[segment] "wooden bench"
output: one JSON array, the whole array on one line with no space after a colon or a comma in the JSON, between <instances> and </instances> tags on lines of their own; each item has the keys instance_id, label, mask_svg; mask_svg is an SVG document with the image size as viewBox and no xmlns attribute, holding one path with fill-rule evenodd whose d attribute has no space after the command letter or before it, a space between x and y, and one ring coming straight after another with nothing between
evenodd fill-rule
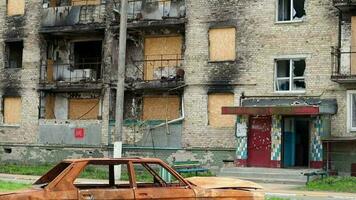
<instances>
[{"instance_id":1,"label":"wooden bench","mask_svg":"<svg viewBox=\"0 0 356 200\"><path fill-rule=\"evenodd\" d=\"M199 172L206 172L210 171L206 168L203 168L199 162L200 161L174 161L172 167L179 173L195 173L197 176Z\"/></svg>"},{"instance_id":2,"label":"wooden bench","mask_svg":"<svg viewBox=\"0 0 356 200\"><path fill-rule=\"evenodd\" d=\"M310 177L315 176L319 176L323 179L324 177L328 176L328 173L326 171L320 170L322 171L316 171L305 173L304 172L304 176L307 176L307 180L306 184L308 184L310 180Z\"/></svg>"}]
</instances>

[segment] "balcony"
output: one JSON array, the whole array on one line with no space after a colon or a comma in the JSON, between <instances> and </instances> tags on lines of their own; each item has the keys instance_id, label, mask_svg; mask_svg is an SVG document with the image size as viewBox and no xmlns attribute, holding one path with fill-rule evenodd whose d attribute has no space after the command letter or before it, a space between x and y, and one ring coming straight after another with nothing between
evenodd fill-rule
<instances>
[{"instance_id":1,"label":"balcony","mask_svg":"<svg viewBox=\"0 0 356 200\"><path fill-rule=\"evenodd\" d=\"M356 0L333 0L333 5L338 8L344 11L351 11L352 9L352 8L356 7Z\"/></svg>"},{"instance_id":2,"label":"balcony","mask_svg":"<svg viewBox=\"0 0 356 200\"><path fill-rule=\"evenodd\" d=\"M136 87L141 88L169 88L176 87L180 85L184 84L184 71L182 67L183 63L182 55L172 55L155 55L145 56L144 60L133 61L127 64L128 69L127 72L126 79L134 80Z\"/></svg>"},{"instance_id":3,"label":"balcony","mask_svg":"<svg viewBox=\"0 0 356 200\"><path fill-rule=\"evenodd\" d=\"M331 79L336 82L341 83L356 83L356 47L350 47L346 49L341 49L334 47L333 46L331 54L332 60L332 74Z\"/></svg>"},{"instance_id":4,"label":"balcony","mask_svg":"<svg viewBox=\"0 0 356 200\"><path fill-rule=\"evenodd\" d=\"M139 0L129 0L128 5L128 20L129 22L128 27L141 27L146 25L151 27L156 25L167 24L175 25L178 24L184 24L186 15L185 0L155 0L151 1ZM119 21L119 15L116 15L116 23L120 22ZM116 7L118 11L120 6L118 2L115 7Z\"/></svg>"},{"instance_id":5,"label":"balcony","mask_svg":"<svg viewBox=\"0 0 356 200\"><path fill-rule=\"evenodd\" d=\"M43 3L41 27L41 32L51 32L62 31L78 30L78 27L82 27L86 31L88 30L88 26L91 25L90 29L104 29L105 25L105 18L106 12L105 7L105 3L101 3L100 0L58 0L54 1L47 2ZM72 26L78 26L75 28Z\"/></svg>"},{"instance_id":6,"label":"balcony","mask_svg":"<svg viewBox=\"0 0 356 200\"><path fill-rule=\"evenodd\" d=\"M73 64L67 63L63 63L59 62L57 63L50 60L48 61L46 66L41 67L41 74L40 83L41 89L48 89L69 88L73 89L77 88L78 89L87 87L98 86L101 82L101 60L98 58L89 58L91 59L86 59L79 62Z\"/></svg>"}]
</instances>

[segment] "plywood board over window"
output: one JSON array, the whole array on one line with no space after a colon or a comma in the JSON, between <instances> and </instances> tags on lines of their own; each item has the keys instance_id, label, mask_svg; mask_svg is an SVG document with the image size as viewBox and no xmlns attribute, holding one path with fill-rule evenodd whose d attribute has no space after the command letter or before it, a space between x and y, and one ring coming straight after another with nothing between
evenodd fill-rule
<instances>
[{"instance_id":1,"label":"plywood board over window","mask_svg":"<svg viewBox=\"0 0 356 200\"><path fill-rule=\"evenodd\" d=\"M143 120L172 120L180 117L180 98L179 96L175 96L171 95L173 96L150 96L144 97L143 102Z\"/></svg>"},{"instance_id":2,"label":"plywood board over window","mask_svg":"<svg viewBox=\"0 0 356 200\"><path fill-rule=\"evenodd\" d=\"M233 127L234 127L236 118L236 116L224 115L222 115L222 107L227 106L233 106L234 104L234 94L228 93L219 93L217 94L209 94L208 101L208 109L209 121L209 125L216 128Z\"/></svg>"},{"instance_id":3,"label":"plywood board over window","mask_svg":"<svg viewBox=\"0 0 356 200\"><path fill-rule=\"evenodd\" d=\"M236 59L236 29L234 28L215 28L209 30L209 45L210 61L232 61Z\"/></svg>"},{"instance_id":4,"label":"plywood board over window","mask_svg":"<svg viewBox=\"0 0 356 200\"><path fill-rule=\"evenodd\" d=\"M99 108L100 100L98 99L69 99L68 104L68 118L71 120L93 120L98 119L99 113Z\"/></svg>"},{"instance_id":5,"label":"plywood board over window","mask_svg":"<svg viewBox=\"0 0 356 200\"><path fill-rule=\"evenodd\" d=\"M53 95L48 95L46 96L45 111L45 119L55 119L55 96Z\"/></svg>"},{"instance_id":6,"label":"plywood board over window","mask_svg":"<svg viewBox=\"0 0 356 200\"><path fill-rule=\"evenodd\" d=\"M101 4L101 0L72 0L72 4L73 6L84 5L97 5Z\"/></svg>"},{"instance_id":7,"label":"plywood board over window","mask_svg":"<svg viewBox=\"0 0 356 200\"><path fill-rule=\"evenodd\" d=\"M146 59L144 72L145 74L145 80L154 80L154 71L158 68L163 67L178 66L180 62L182 51L182 36L169 36L167 37L149 37L145 38L144 51L145 61Z\"/></svg>"},{"instance_id":8,"label":"plywood board over window","mask_svg":"<svg viewBox=\"0 0 356 200\"><path fill-rule=\"evenodd\" d=\"M10 16L19 15L23 15L25 11L25 0L7 0L7 15Z\"/></svg>"},{"instance_id":9,"label":"plywood board over window","mask_svg":"<svg viewBox=\"0 0 356 200\"><path fill-rule=\"evenodd\" d=\"M3 107L4 105L4 123L7 124L20 124L21 120L22 105L21 101L21 97L5 97Z\"/></svg>"}]
</instances>

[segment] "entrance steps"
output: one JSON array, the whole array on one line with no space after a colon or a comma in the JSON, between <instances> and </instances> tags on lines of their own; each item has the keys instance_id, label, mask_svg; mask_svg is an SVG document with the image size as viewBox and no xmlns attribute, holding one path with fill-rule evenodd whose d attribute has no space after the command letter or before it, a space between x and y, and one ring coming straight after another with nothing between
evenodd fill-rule
<instances>
[{"instance_id":1,"label":"entrance steps","mask_svg":"<svg viewBox=\"0 0 356 200\"><path fill-rule=\"evenodd\" d=\"M232 167L222 168L218 174L218 176L225 177L232 177L255 182L260 183L268 183L285 184L300 185L304 185L307 181L307 177L303 174L310 172L317 171L317 169L291 169L269 168L264 168Z\"/></svg>"}]
</instances>

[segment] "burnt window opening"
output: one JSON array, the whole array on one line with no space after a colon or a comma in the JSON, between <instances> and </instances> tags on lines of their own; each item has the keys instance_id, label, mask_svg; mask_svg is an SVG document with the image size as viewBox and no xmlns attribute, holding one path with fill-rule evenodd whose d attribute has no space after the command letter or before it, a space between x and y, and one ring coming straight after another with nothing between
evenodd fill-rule
<instances>
[{"instance_id":1,"label":"burnt window opening","mask_svg":"<svg viewBox=\"0 0 356 200\"><path fill-rule=\"evenodd\" d=\"M303 18L306 14L305 7L305 0L278 0L278 21L290 21L299 20Z\"/></svg>"},{"instance_id":2,"label":"burnt window opening","mask_svg":"<svg viewBox=\"0 0 356 200\"><path fill-rule=\"evenodd\" d=\"M291 92L293 91L304 92L306 87L305 79L305 75L306 63L304 59L289 59L287 60L277 60L276 63L276 71L275 86L275 90L281 92Z\"/></svg>"},{"instance_id":3,"label":"burnt window opening","mask_svg":"<svg viewBox=\"0 0 356 200\"><path fill-rule=\"evenodd\" d=\"M5 50L5 67L8 68L22 68L23 52L23 41L19 41L15 42L6 42L5 45L6 45Z\"/></svg>"},{"instance_id":4,"label":"burnt window opening","mask_svg":"<svg viewBox=\"0 0 356 200\"><path fill-rule=\"evenodd\" d=\"M102 41L88 41L86 42L76 42L73 44L74 48L74 69L77 69L82 70L84 75L88 78L95 80L100 79L101 75L101 71L102 49Z\"/></svg>"},{"instance_id":5,"label":"burnt window opening","mask_svg":"<svg viewBox=\"0 0 356 200\"><path fill-rule=\"evenodd\" d=\"M105 2L104 0L43 0L43 8L53 7L68 6L72 6L89 5L98 5Z\"/></svg>"}]
</instances>

